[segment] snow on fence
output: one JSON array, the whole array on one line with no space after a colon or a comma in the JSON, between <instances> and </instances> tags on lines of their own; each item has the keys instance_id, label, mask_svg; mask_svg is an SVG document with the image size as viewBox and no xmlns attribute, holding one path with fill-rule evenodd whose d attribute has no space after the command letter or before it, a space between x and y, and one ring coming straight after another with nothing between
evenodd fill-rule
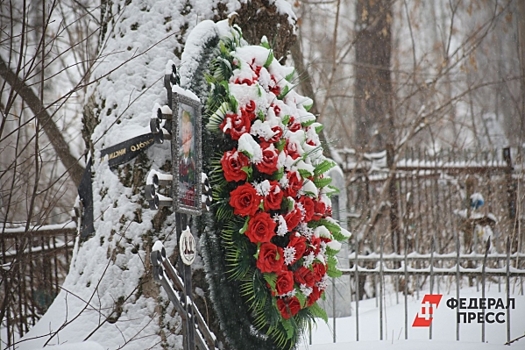
<instances>
[{"instance_id":1,"label":"snow on fence","mask_svg":"<svg viewBox=\"0 0 525 350\"><path fill-rule=\"evenodd\" d=\"M358 154L351 150L338 150L338 162L345 173L348 208L348 229L360 237L358 251L378 251L379 241L382 236L389 241L386 251L401 253L403 246L402 237L407 234L409 251L429 251L430 237L434 237L437 251L443 252L453 250L455 232L462 232L461 240L467 252L483 249L482 244L490 235L495 250L502 251L504 238L511 236L513 250L521 249L523 242L523 234L525 195L523 189L525 177L524 155L525 150L505 149L497 151L462 151L444 150L440 152L433 152L417 149L406 149L403 154L397 154L392 150L371 154Z\"/></svg>"},{"instance_id":2,"label":"snow on fence","mask_svg":"<svg viewBox=\"0 0 525 350\"><path fill-rule=\"evenodd\" d=\"M357 311L361 298L374 298L379 305L379 291L394 290L397 298L414 292L418 297L423 288L438 290L458 279L464 284L481 286L488 276L502 286L517 282L523 294L523 208L525 204L523 150L467 151L444 150L439 152L431 152L417 149L407 149L401 154L391 149L387 151L360 155L351 150L338 150L342 177L336 171L332 176L342 191L333 201L334 216L343 221L354 235L348 246L343 247L341 261L345 275L331 286L324 305L330 315L343 316ZM24 334L43 314L55 296L68 271L76 229L75 222L62 225L48 225L26 229L22 227L0 227L0 248L2 252L0 288L2 343L7 343ZM485 245L488 240L492 243L485 259ZM507 237L510 243L510 255L506 251Z\"/></svg>"},{"instance_id":3,"label":"snow on fence","mask_svg":"<svg viewBox=\"0 0 525 350\"><path fill-rule=\"evenodd\" d=\"M390 147L384 152L360 154L348 149L338 150L335 157L345 175L348 206L347 225L353 236L348 245L346 254L339 257L344 276L331 284L323 305L331 318L333 342L337 340L336 323L339 317L355 316L356 340L363 330L359 325L359 301L374 298L381 318L385 292L394 293L397 304L401 298L405 298L405 315L407 295L415 295L418 299L423 290L439 293L444 287L456 286L459 299L461 287L475 286L485 288L487 279L501 287L518 286L519 293L523 294L523 279L525 275L524 220L523 208L525 201L523 188L525 179L524 150L510 149L487 151L466 151L443 150L439 152L417 149L407 149L401 152ZM405 316L405 337L409 328L411 316ZM384 335L384 329L379 329L380 340Z\"/></svg>"},{"instance_id":4,"label":"snow on fence","mask_svg":"<svg viewBox=\"0 0 525 350\"><path fill-rule=\"evenodd\" d=\"M43 315L58 293L68 271L75 238L78 229L75 222L71 221L63 224L33 226L28 228L23 225L16 225L4 226L0 228L0 248L2 255L0 274L0 296L1 332L0 337L2 345L10 344L16 339L25 334Z\"/></svg>"},{"instance_id":5,"label":"snow on fence","mask_svg":"<svg viewBox=\"0 0 525 350\"><path fill-rule=\"evenodd\" d=\"M359 341L361 332L368 331L360 326L360 303L367 298L375 299L378 312L379 340L384 340L385 335L383 315L385 294L395 295L395 303L404 305L404 338L409 339L408 333L415 315L408 313L408 296L415 296L417 300L421 300L420 293L439 294L455 286L455 301L463 299L461 290L465 287L475 287L480 293L480 299L485 299L488 284L496 285L499 291L505 290L506 301L512 300L514 294L524 295L523 280L525 276L525 252L511 252L511 240L507 239L505 244L506 248L504 253L491 252L490 240L485 241L485 249L483 253L462 253L459 235L456 235L456 252L444 254L436 252L433 242L431 252L422 254L416 252L400 254L392 253L384 254L384 240L381 240L379 253L373 253L366 255L351 253L346 261L340 262L348 262L348 267L341 269L344 276L334 281L327 292L327 297L323 304L330 317L333 342L337 342L337 326L338 318L350 316L355 317L355 340ZM511 343L510 309L505 311L506 342ZM485 324L481 322L481 341L485 343ZM459 321L456 327L456 340L460 340ZM429 339L432 339L432 327L429 331ZM366 289L367 296L363 299L363 293ZM515 292L511 295L511 287ZM460 312L459 306L456 310Z\"/></svg>"}]
</instances>

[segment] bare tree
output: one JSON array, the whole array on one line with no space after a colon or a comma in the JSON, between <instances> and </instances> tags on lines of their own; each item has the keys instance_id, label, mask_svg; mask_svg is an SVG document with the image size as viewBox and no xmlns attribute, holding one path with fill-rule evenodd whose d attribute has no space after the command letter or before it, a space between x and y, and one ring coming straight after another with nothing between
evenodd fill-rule
<instances>
[{"instance_id":1,"label":"bare tree","mask_svg":"<svg viewBox=\"0 0 525 350\"><path fill-rule=\"evenodd\" d=\"M79 2L67 2L25 1L21 3L1 2L0 31L0 132L0 225L2 258L0 302L0 318L8 333L8 342L12 341L15 334L23 335L45 311L58 291L51 272L55 266L59 278L63 279L67 270L67 259L31 258L25 252L56 245L54 238L37 238L36 232L42 225L63 223L71 220L71 214L83 169L80 159L82 146L79 129L81 118L79 106L88 85L90 71L94 56L96 26L92 23L92 9ZM13 239L10 231L20 232ZM30 281L24 276L32 276Z\"/></svg>"}]
</instances>

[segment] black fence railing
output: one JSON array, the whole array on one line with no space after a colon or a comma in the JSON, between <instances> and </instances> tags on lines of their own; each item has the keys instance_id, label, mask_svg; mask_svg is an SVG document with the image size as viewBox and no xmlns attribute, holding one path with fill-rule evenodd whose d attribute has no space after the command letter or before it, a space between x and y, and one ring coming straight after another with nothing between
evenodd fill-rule
<instances>
[{"instance_id":1,"label":"black fence railing","mask_svg":"<svg viewBox=\"0 0 525 350\"><path fill-rule=\"evenodd\" d=\"M76 225L73 221L64 224L35 226L28 229L22 226L4 227L0 229L0 248L2 255L0 274L0 308L2 332L5 336L1 338L2 348L8 347L17 339L25 334L44 314L55 298L68 272L75 238L77 233Z\"/></svg>"}]
</instances>

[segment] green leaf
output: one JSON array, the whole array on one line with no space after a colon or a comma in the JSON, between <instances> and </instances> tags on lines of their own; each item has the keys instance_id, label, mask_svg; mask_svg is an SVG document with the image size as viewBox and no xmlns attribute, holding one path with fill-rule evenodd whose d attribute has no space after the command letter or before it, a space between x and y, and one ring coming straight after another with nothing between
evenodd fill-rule
<instances>
[{"instance_id":1,"label":"green leaf","mask_svg":"<svg viewBox=\"0 0 525 350\"><path fill-rule=\"evenodd\" d=\"M322 219L318 221L318 224L321 225L325 226L332 234L333 235L339 233L340 233L341 228L340 225L335 222L329 221L325 219Z\"/></svg>"},{"instance_id":2,"label":"green leaf","mask_svg":"<svg viewBox=\"0 0 525 350\"><path fill-rule=\"evenodd\" d=\"M335 267L331 268L330 267L327 271L327 275L330 277L334 278L338 278L342 276L342 272L340 270Z\"/></svg>"},{"instance_id":3,"label":"green leaf","mask_svg":"<svg viewBox=\"0 0 525 350\"><path fill-rule=\"evenodd\" d=\"M229 95L229 103L232 111L237 112L238 108L238 103L236 99L233 95Z\"/></svg>"},{"instance_id":4,"label":"green leaf","mask_svg":"<svg viewBox=\"0 0 525 350\"><path fill-rule=\"evenodd\" d=\"M283 320L283 322L282 323L285 330L286 331L287 339L291 339L293 336L295 332L295 330L291 321L291 319L287 319L289 320Z\"/></svg>"},{"instance_id":5,"label":"green leaf","mask_svg":"<svg viewBox=\"0 0 525 350\"><path fill-rule=\"evenodd\" d=\"M305 179L311 177L313 174L310 172L304 169L298 169L298 171L302 178Z\"/></svg>"},{"instance_id":6,"label":"green leaf","mask_svg":"<svg viewBox=\"0 0 525 350\"><path fill-rule=\"evenodd\" d=\"M315 179L314 180L314 184L315 184L317 188L322 188L330 184L332 180L331 178L317 178Z\"/></svg>"},{"instance_id":7,"label":"green leaf","mask_svg":"<svg viewBox=\"0 0 525 350\"><path fill-rule=\"evenodd\" d=\"M303 107L304 107L306 111L310 111L311 107L312 109L313 104L314 103L307 105L303 105Z\"/></svg>"},{"instance_id":8,"label":"green leaf","mask_svg":"<svg viewBox=\"0 0 525 350\"><path fill-rule=\"evenodd\" d=\"M301 289L295 288L295 295L298 299L302 307L303 307L306 305L307 297L299 290Z\"/></svg>"},{"instance_id":9,"label":"green leaf","mask_svg":"<svg viewBox=\"0 0 525 350\"><path fill-rule=\"evenodd\" d=\"M261 41L260 45L265 48L269 50L271 49L270 44L269 45L268 41L261 40Z\"/></svg>"},{"instance_id":10,"label":"green leaf","mask_svg":"<svg viewBox=\"0 0 525 350\"><path fill-rule=\"evenodd\" d=\"M327 272L326 272L329 277L336 278L342 276L342 272L336 267L337 263L337 259L333 256L329 256L328 259L327 268Z\"/></svg>"},{"instance_id":11,"label":"green leaf","mask_svg":"<svg viewBox=\"0 0 525 350\"><path fill-rule=\"evenodd\" d=\"M315 167L314 174L316 176L320 175L325 173L336 165L335 162L327 159L326 159L323 161Z\"/></svg>"},{"instance_id":12,"label":"green leaf","mask_svg":"<svg viewBox=\"0 0 525 350\"><path fill-rule=\"evenodd\" d=\"M309 308L309 310L312 316L315 317L323 319L326 322L328 322L328 319L326 311L316 303L313 303Z\"/></svg>"},{"instance_id":13,"label":"green leaf","mask_svg":"<svg viewBox=\"0 0 525 350\"><path fill-rule=\"evenodd\" d=\"M240 234L244 234L246 232L248 228L249 220L250 217L248 215L246 218L243 226L239 231Z\"/></svg>"},{"instance_id":14,"label":"green leaf","mask_svg":"<svg viewBox=\"0 0 525 350\"><path fill-rule=\"evenodd\" d=\"M263 273L263 277L265 281L269 284L273 291L276 287L277 275L274 273Z\"/></svg>"},{"instance_id":15,"label":"green leaf","mask_svg":"<svg viewBox=\"0 0 525 350\"><path fill-rule=\"evenodd\" d=\"M328 193L326 193L330 196L334 195L332 194L336 194L340 193L340 192L339 188L336 187L332 185L328 185L327 188L328 188L332 191Z\"/></svg>"},{"instance_id":16,"label":"green leaf","mask_svg":"<svg viewBox=\"0 0 525 350\"><path fill-rule=\"evenodd\" d=\"M253 170L252 166L245 166L240 169L243 171L247 174L247 180L248 182L251 181L253 172Z\"/></svg>"},{"instance_id":17,"label":"green leaf","mask_svg":"<svg viewBox=\"0 0 525 350\"><path fill-rule=\"evenodd\" d=\"M229 105L227 102L223 102L219 108L217 109L215 113L211 115L208 122L207 127L210 131L219 131L219 127L220 125L223 121L226 114L229 110Z\"/></svg>"},{"instance_id":18,"label":"green leaf","mask_svg":"<svg viewBox=\"0 0 525 350\"><path fill-rule=\"evenodd\" d=\"M286 140L285 138L281 138L275 145L276 149L280 152L282 152L283 151L286 144Z\"/></svg>"},{"instance_id":19,"label":"green leaf","mask_svg":"<svg viewBox=\"0 0 525 350\"><path fill-rule=\"evenodd\" d=\"M275 174L274 172L274 180L275 180L279 181L284 175L284 168L279 168Z\"/></svg>"},{"instance_id":20,"label":"green leaf","mask_svg":"<svg viewBox=\"0 0 525 350\"><path fill-rule=\"evenodd\" d=\"M289 82L291 82L293 80L295 73L295 69L293 69L292 72L287 75L286 75L285 79Z\"/></svg>"},{"instance_id":21,"label":"green leaf","mask_svg":"<svg viewBox=\"0 0 525 350\"><path fill-rule=\"evenodd\" d=\"M344 242L348 240L348 237L346 237L342 234L340 229L336 231L332 231L333 238L338 241L340 242Z\"/></svg>"},{"instance_id":22,"label":"green leaf","mask_svg":"<svg viewBox=\"0 0 525 350\"><path fill-rule=\"evenodd\" d=\"M284 201L286 200L287 204L286 202L287 212L288 212L292 211L294 208L294 201L290 199L288 199L288 197L285 199L284 197L283 200Z\"/></svg>"},{"instance_id":23,"label":"green leaf","mask_svg":"<svg viewBox=\"0 0 525 350\"><path fill-rule=\"evenodd\" d=\"M268 68L273 61L274 58L273 51L272 52L270 49L269 54L264 64L264 67L267 68Z\"/></svg>"},{"instance_id":24,"label":"green leaf","mask_svg":"<svg viewBox=\"0 0 525 350\"><path fill-rule=\"evenodd\" d=\"M307 127L311 125L317 121L315 119L311 119L301 123L302 126L306 128Z\"/></svg>"},{"instance_id":25,"label":"green leaf","mask_svg":"<svg viewBox=\"0 0 525 350\"><path fill-rule=\"evenodd\" d=\"M290 119L290 115L285 115L282 119L282 121L283 125L287 125L288 124Z\"/></svg>"},{"instance_id":26,"label":"green leaf","mask_svg":"<svg viewBox=\"0 0 525 350\"><path fill-rule=\"evenodd\" d=\"M288 85L285 85L285 86L277 98L281 100L288 94L291 90Z\"/></svg>"}]
</instances>

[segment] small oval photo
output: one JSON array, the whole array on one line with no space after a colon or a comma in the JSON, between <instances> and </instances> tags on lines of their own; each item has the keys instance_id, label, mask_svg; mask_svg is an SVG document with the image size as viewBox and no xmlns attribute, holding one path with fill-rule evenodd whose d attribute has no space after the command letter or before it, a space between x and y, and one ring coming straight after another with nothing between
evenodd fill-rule
<instances>
[{"instance_id":1,"label":"small oval photo","mask_svg":"<svg viewBox=\"0 0 525 350\"><path fill-rule=\"evenodd\" d=\"M194 262L196 253L196 242L191 232L189 227L182 231L181 236L179 242L179 249L181 258L184 264L190 265Z\"/></svg>"}]
</instances>

